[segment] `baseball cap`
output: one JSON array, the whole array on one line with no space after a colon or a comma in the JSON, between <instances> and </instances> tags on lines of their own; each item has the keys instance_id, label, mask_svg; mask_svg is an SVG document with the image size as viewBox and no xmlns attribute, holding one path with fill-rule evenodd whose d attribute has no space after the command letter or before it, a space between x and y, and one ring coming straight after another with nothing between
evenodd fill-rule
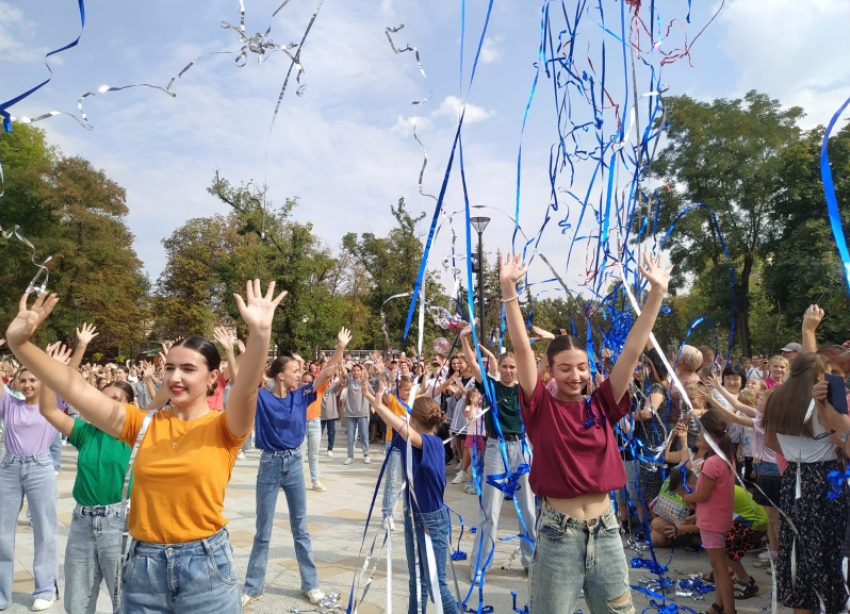
<instances>
[{"instance_id":1,"label":"baseball cap","mask_svg":"<svg viewBox=\"0 0 850 614\"><path fill-rule=\"evenodd\" d=\"M792 342L785 345L780 351L783 352L802 352L802 347L800 344Z\"/></svg>"}]
</instances>

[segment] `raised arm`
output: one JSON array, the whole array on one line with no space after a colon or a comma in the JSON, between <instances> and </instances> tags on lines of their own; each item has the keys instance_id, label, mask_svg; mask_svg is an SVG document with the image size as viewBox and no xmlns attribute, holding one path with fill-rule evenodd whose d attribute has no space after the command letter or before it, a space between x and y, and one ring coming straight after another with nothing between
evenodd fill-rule
<instances>
[{"instance_id":1,"label":"raised arm","mask_svg":"<svg viewBox=\"0 0 850 614\"><path fill-rule=\"evenodd\" d=\"M640 314L629 332L623 349L618 359L611 370L609 378L614 400L617 404L627 392L629 384L633 379L635 368L651 333L668 286L670 273L673 267L664 268L661 255L654 257L644 252L644 264L640 269L641 274L649 281L651 288Z\"/></svg>"},{"instance_id":2,"label":"raised arm","mask_svg":"<svg viewBox=\"0 0 850 614\"><path fill-rule=\"evenodd\" d=\"M665 463L679 464L688 459L687 448L687 428L686 424L680 421L676 425L672 436L668 438L667 445L665 451ZM671 448L675 440L681 441L681 446L679 450L671 451Z\"/></svg>"},{"instance_id":3,"label":"raised arm","mask_svg":"<svg viewBox=\"0 0 850 614\"><path fill-rule=\"evenodd\" d=\"M385 384L381 382L375 395L371 396L370 400L374 411L383 419L387 426L397 433L412 445L417 448L422 448L422 438L420 434L409 426L409 422L397 416L384 404L382 400L385 393ZM364 395L366 386L364 384Z\"/></svg>"},{"instance_id":4,"label":"raised arm","mask_svg":"<svg viewBox=\"0 0 850 614\"><path fill-rule=\"evenodd\" d=\"M126 416L126 406L105 396L93 386L89 385L78 371L66 365L58 363L30 341L31 336L37 328L50 314L58 301L57 295L44 292L37 297L32 307L28 307L28 295L24 293L19 304L19 312L8 328L6 336L10 348L24 367L25 366L47 387L55 391L67 402L73 406L96 427L116 437L121 436Z\"/></svg>"},{"instance_id":5,"label":"raised arm","mask_svg":"<svg viewBox=\"0 0 850 614\"><path fill-rule=\"evenodd\" d=\"M839 413L828 401L828 387L829 383L826 381L822 381L815 384L812 395L816 402L819 418L822 425L830 434L830 438L838 447L842 448L845 452L850 451L850 441L848 441L848 435L850 435L850 416Z\"/></svg>"},{"instance_id":6,"label":"raised arm","mask_svg":"<svg viewBox=\"0 0 850 614\"><path fill-rule=\"evenodd\" d=\"M718 377L715 374L712 378L706 381L706 385L711 389L715 390L724 397L732 408L743 413L749 418L749 422L743 422L737 419L733 421L752 427L752 419L757 413L755 409L741 402L727 390L723 386ZM710 394L706 398L714 407L721 406ZM723 407L725 414L733 414ZM737 418L741 418L739 415Z\"/></svg>"},{"instance_id":7,"label":"raised arm","mask_svg":"<svg viewBox=\"0 0 850 614\"><path fill-rule=\"evenodd\" d=\"M816 331L825 314L824 310L815 304L809 306L805 312L803 317L802 328L802 352L816 352L817 348Z\"/></svg>"},{"instance_id":8,"label":"raised arm","mask_svg":"<svg viewBox=\"0 0 850 614\"><path fill-rule=\"evenodd\" d=\"M460 335L463 355L472 372L474 377L479 383L483 382L481 370L477 360L477 357L469 342L469 336L472 331L471 325L468 325L461 330Z\"/></svg>"},{"instance_id":9,"label":"raised arm","mask_svg":"<svg viewBox=\"0 0 850 614\"><path fill-rule=\"evenodd\" d=\"M58 431L66 437L70 437L72 431L74 426L74 419L66 414L58 408L55 392L42 383L39 401L39 409L42 416ZM55 344L47 349L48 354L60 364L67 364L71 358L70 350L65 348L65 346L60 344Z\"/></svg>"},{"instance_id":10,"label":"raised arm","mask_svg":"<svg viewBox=\"0 0 850 614\"><path fill-rule=\"evenodd\" d=\"M534 354L527 335L524 319L519 306L519 296L516 285L526 274L527 266L522 261L521 255L513 254L508 254L503 257L500 270L500 281L502 293L502 302L504 306L508 332L514 348L518 379L525 401L530 403L538 382L537 366Z\"/></svg>"},{"instance_id":11,"label":"raised arm","mask_svg":"<svg viewBox=\"0 0 850 614\"><path fill-rule=\"evenodd\" d=\"M84 323L82 329L76 329L77 345L68 365L74 369L78 369L82 362L86 349L90 343L98 334L94 325L86 323Z\"/></svg>"},{"instance_id":12,"label":"raised arm","mask_svg":"<svg viewBox=\"0 0 850 614\"><path fill-rule=\"evenodd\" d=\"M341 363L343 358L345 348L351 340L352 336L351 332L343 326L337 336L337 343L334 352L328 362L329 366L320 372L314 379L313 386L313 390L317 390L332 376L337 365Z\"/></svg>"},{"instance_id":13,"label":"raised arm","mask_svg":"<svg viewBox=\"0 0 850 614\"><path fill-rule=\"evenodd\" d=\"M286 294L285 290L274 298L274 281L269 284L267 292L263 296L260 281L256 279L246 283L246 301L239 295L235 295L237 305L244 322L248 325L249 332L245 352L242 356L242 368L247 374L261 373L265 364L271 337L271 331L275 310ZM242 437L250 431L253 425L256 411L258 388L253 377L243 377L235 381L230 391L226 412L227 425L232 435Z\"/></svg>"},{"instance_id":14,"label":"raised arm","mask_svg":"<svg viewBox=\"0 0 850 614\"><path fill-rule=\"evenodd\" d=\"M213 334L216 341L223 347L228 365L223 374L224 378L235 383L239 369L233 347L235 342L234 336L224 327L215 327Z\"/></svg>"}]
</instances>

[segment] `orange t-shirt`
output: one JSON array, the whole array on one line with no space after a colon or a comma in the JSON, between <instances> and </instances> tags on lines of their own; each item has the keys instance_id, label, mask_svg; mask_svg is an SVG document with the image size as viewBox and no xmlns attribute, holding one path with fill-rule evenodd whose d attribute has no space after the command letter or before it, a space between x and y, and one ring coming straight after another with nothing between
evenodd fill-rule
<instances>
[{"instance_id":1,"label":"orange t-shirt","mask_svg":"<svg viewBox=\"0 0 850 614\"><path fill-rule=\"evenodd\" d=\"M312 419L319 418L321 414L321 407L323 395L330 385L330 379L327 379L316 392L316 398L307 408L306 418L308 421Z\"/></svg>"},{"instance_id":2,"label":"orange t-shirt","mask_svg":"<svg viewBox=\"0 0 850 614\"><path fill-rule=\"evenodd\" d=\"M133 470L134 485L130 500L129 530L132 537L139 541L161 544L183 543L210 537L227 524L223 514L225 493L239 449L249 435L238 437L231 434L226 422L226 412L211 411L198 419L186 422L174 417L171 410L161 410L154 415L137 454ZM128 405L121 440L133 447L146 413Z\"/></svg>"},{"instance_id":3,"label":"orange t-shirt","mask_svg":"<svg viewBox=\"0 0 850 614\"><path fill-rule=\"evenodd\" d=\"M404 419L408 414L407 409L403 406L395 396L391 395L388 407L393 413L395 415ZM386 435L386 441L392 441L394 431L391 428L387 428Z\"/></svg>"}]
</instances>

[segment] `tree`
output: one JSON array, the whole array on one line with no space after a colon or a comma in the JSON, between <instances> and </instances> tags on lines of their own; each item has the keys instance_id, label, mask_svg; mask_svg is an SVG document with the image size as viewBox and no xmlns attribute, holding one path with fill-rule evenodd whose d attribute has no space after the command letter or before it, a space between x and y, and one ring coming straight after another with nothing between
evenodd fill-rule
<instances>
[{"instance_id":1,"label":"tree","mask_svg":"<svg viewBox=\"0 0 850 614\"><path fill-rule=\"evenodd\" d=\"M750 325L751 277L758 257L764 253L765 245L781 224L776 209L782 197L781 175L785 152L799 141L800 133L797 122L804 114L798 106L783 110L779 102L752 90L739 100L717 99L710 103L697 101L687 96L667 98L668 143L652 166L652 173L670 187L662 194L658 230L665 232L684 205L702 203L714 211L731 259L737 308L736 328L738 343L743 352L750 353ZM709 294L710 317L716 321L729 321L733 308L727 260L705 209L695 209L680 220L667 245L677 266L673 278L674 287L682 288L689 276L695 275L704 281L703 291Z\"/></svg>"}]
</instances>

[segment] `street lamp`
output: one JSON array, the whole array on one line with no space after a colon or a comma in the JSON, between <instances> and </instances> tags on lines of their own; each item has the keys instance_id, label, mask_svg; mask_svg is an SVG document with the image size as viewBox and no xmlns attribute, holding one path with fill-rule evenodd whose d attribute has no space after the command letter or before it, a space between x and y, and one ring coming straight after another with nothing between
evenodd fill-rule
<instances>
[{"instance_id":1,"label":"street lamp","mask_svg":"<svg viewBox=\"0 0 850 614\"><path fill-rule=\"evenodd\" d=\"M478 234L478 247L477 251L478 263L478 290L479 316L480 334L483 334L484 328L484 312L485 308L484 289L483 264L483 242L482 237L483 233L490 221L490 217L474 217L469 220L472 226Z\"/></svg>"},{"instance_id":2,"label":"street lamp","mask_svg":"<svg viewBox=\"0 0 850 614\"><path fill-rule=\"evenodd\" d=\"M81 299L75 298L73 301L75 305L76 309L76 328L79 328L79 310L81 303Z\"/></svg>"}]
</instances>

